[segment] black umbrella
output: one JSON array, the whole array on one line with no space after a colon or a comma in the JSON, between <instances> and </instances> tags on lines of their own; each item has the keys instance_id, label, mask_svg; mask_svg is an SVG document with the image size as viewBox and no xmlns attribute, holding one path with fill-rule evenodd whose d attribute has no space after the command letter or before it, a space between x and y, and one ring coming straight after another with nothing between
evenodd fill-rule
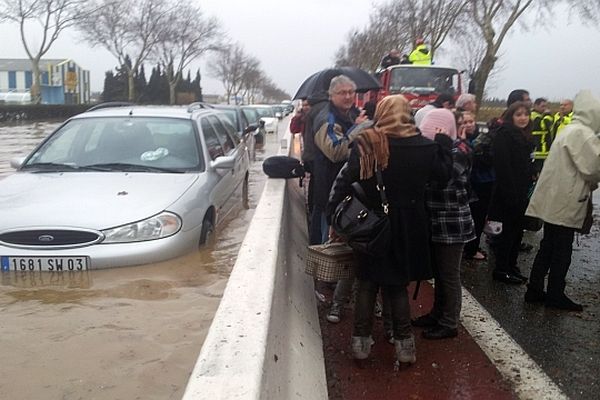
<instances>
[{"instance_id":1,"label":"black umbrella","mask_svg":"<svg viewBox=\"0 0 600 400\"><path fill-rule=\"evenodd\" d=\"M381 87L377 79L368 72L356 67L341 67L337 68L326 69L318 72L308 77L301 85L293 99L307 98L326 93L332 78L342 74L347 76L355 82L358 92L365 92L373 89L377 89Z\"/></svg>"}]
</instances>

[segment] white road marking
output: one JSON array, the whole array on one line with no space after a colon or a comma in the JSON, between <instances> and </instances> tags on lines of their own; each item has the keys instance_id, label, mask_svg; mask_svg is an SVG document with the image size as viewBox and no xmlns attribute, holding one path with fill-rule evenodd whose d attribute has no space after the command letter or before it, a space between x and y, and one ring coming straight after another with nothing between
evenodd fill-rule
<instances>
[{"instance_id":1,"label":"white road marking","mask_svg":"<svg viewBox=\"0 0 600 400\"><path fill-rule=\"evenodd\" d=\"M551 399L549 400L569 399L540 367L510 336L470 293L463 286L462 297L463 302L461 320L462 324L502 375L513 384L513 388L520 399L524 400Z\"/></svg>"}]
</instances>

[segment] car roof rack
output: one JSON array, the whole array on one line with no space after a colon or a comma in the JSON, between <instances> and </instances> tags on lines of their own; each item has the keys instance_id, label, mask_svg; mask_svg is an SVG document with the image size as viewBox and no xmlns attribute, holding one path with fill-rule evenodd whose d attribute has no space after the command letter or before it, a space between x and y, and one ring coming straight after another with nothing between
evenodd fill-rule
<instances>
[{"instance_id":1,"label":"car roof rack","mask_svg":"<svg viewBox=\"0 0 600 400\"><path fill-rule=\"evenodd\" d=\"M187 110L188 113L190 113L198 109L205 109L214 108L214 107L204 102L194 102L190 104L189 103Z\"/></svg>"},{"instance_id":2,"label":"car roof rack","mask_svg":"<svg viewBox=\"0 0 600 400\"><path fill-rule=\"evenodd\" d=\"M106 102L98 104L86 110L86 112L93 111L100 109L107 108L116 107L120 107L135 106L135 104L130 102L124 102L117 101L113 102Z\"/></svg>"}]
</instances>

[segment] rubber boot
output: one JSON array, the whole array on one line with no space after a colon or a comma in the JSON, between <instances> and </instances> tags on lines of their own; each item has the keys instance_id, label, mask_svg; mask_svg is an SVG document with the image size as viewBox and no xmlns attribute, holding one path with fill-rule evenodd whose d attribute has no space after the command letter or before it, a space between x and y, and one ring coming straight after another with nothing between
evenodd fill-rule
<instances>
[{"instance_id":1,"label":"rubber boot","mask_svg":"<svg viewBox=\"0 0 600 400\"><path fill-rule=\"evenodd\" d=\"M352 352L355 359L361 360L365 359L369 356L372 346L374 342L371 336L366 337L358 336L352 336Z\"/></svg>"},{"instance_id":2,"label":"rubber boot","mask_svg":"<svg viewBox=\"0 0 600 400\"><path fill-rule=\"evenodd\" d=\"M407 338L398 340L394 340L395 349L397 358L400 363L408 363L412 364L416 362L416 349L415 344L414 337L412 334Z\"/></svg>"}]
</instances>

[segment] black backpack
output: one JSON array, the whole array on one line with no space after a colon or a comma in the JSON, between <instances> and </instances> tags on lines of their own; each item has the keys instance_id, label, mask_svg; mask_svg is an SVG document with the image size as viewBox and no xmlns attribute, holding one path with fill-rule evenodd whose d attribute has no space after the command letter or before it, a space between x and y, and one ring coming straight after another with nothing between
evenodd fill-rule
<instances>
[{"instance_id":1,"label":"black backpack","mask_svg":"<svg viewBox=\"0 0 600 400\"><path fill-rule=\"evenodd\" d=\"M291 178L303 178L305 173L304 167L298 159L286 156L272 156L265 159L262 165L264 173L271 178L282 178L286 179Z\"/></svg>"}]
</instances>

